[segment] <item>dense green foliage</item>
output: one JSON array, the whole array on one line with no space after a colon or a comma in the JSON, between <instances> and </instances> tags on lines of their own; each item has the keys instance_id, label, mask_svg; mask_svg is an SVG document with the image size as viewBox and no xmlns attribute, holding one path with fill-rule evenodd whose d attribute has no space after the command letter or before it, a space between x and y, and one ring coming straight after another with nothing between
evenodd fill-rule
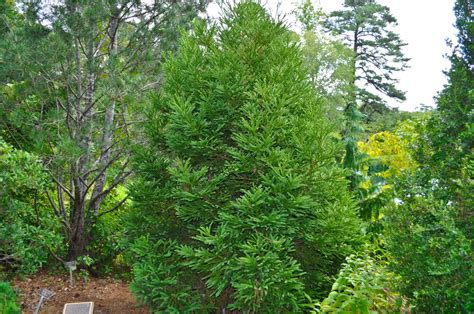
<instances>
[{"instance_id":1,"label":"dense green foliage","mask_svg":"<svg viewBox=\"0 0 474 314\"><path fill-rule=\"evenodd\" d=\"M400 291L411 299L417 311L447 313L460 312L465 313L472 312L474 308L473 229L474 222L473 181L474 174L473 159L473 92L474 88L473 71L474 51L472 41L474 33L473 4L472 0L457 0L455 9L458 31L458 44L451 57L451 69L447 72L448 83L438 96L438 107L432 114L428 121L418 129L423 131L415 141L414 150L420 169L417 173L409 178L399 178L396 187L396 196L401 204L388 208L385 226L387 246L394 258L391 268L402 277L397 286Z\"/></svg>"},{"instance_id":2,"label":"dense green foliage","mask_svg":"<svg viewBox=\"0 0 474 314\"><path fill-rule=\"evenodd\" d=\"M372 312L381 313L396 312L401 306L401 299L387 288L389 282L394 279L394 275L386 270L385 265L387 263L370 256L369 252L365 251L360 254L360 256L354 255L348 256L337 277L328 296L322 302L317 304L316 307L318 313L368 313Z\"/></svg>"},{"instance_id":3,"label":"dense green foliage","mask_svg":"<svg viewBox=\"0 0 474 314\"><path fill-rule=\"evenodd\" d=\"M252 312L299 311L305 300L304 294L321 295L329 284L330 276L337 273L339 265L360 241L360 222L342 170L335 162L335 156L341 147L330 135L333 130L312 87L306 79L303 57L291 33L280 23L273 20L258 4L246 2L229 10L217 26L197 24L192 33L182 39L178 56L169 58L165 65L165 83L161 93L154 103L147 122L150 142L137 161L137 170L141 177L133 188L136 214L146 218L130 231L142 235L133 247L134 253L134 291L157 310L227 308Z\"/></svg>"},{"instance_id":4,"label":"dense green foliage","mask_svg":"<svg viewBox=\"0 0 474 314\"><path fill-rule=\"evenodd\" d=\"M474 46L472 42L474 37L473 0L458 0L455 7L456 23L458 30L458 45L450 56L451 68L447 73L448 83L438 96L438 107L427 125L428 132L427 136L428 144L432 152L424 161L432 176L440 181L441 185L446 188L445 195L439 196L453 201L464 210L472 213L474 200L462 185L469 185L472 189L472 173L462 174L466 171L472 171L474 142L474 73L473 69L474 61ZM464 178L469 182L461 182ZM471 239L473 235L471 230Z\"/></svg>"},{"instance_id":5,"label":"dense green foliage","mask_svg":"<svg viewBox=\"0 0 474 314\"><path fill-rule=\"evenodd\" d=\"M386 106L386 98L405 99L394 75L406 67L402 40L396 33L396 19L387 7L374 0L344 0L343 9L327 15L308 0L301 0L294 11L299 28L296 32L279 17L274 17L256 0L243 0L233 5L222 5L219 19L204 19L207 0L174 1L88 0L9 0L0 2L0 280L32 275L42 269L59 272L65 259L77 261L79 274L86 276L111 276L129 279L136 298L157 313L470 313L474 311L474 161L473 154L474 70L474 1L456 0L454 9L458 38L449 59L448 81L436 98L438 108L406 113ZM0 313L19 313L15 294L9 283L0 282Z\"/></svg>"},{"instance_id":6,"label":"dense green foliage","mask_svg":"<svg viewBox=\"0 0 474 314\"><path fill-rule=\"evenodd\" d=\"M385 224L385 234L388 250L395 256L390 268L401 277L397 285L400 292L409 297L416 306L416 311L427 312L450 313L469 312L474 309L474 273L472 265L472 258L471 243L456 225L455 220L455 209L452 204L446 204L445 200L434 198L430 189L425 188L413 180L399 181L396 194L399 199L399 205L393 205L388 209ZM417 178L423 175L417 174Z\"/></svg>"},{"instance_id":7,"label":"dense green foliage","mask_svg":"<svg viewBox=\"0 0 474 314\"><path fill-rule=\"evenodd\" d=\"M19 314L21 313L20 309L17 304L16 297L16 296L13 290L9 284L5 282L0 282L0 313L11 314Z\"/></svg>"},{"instance_id":8,"label":"dense green foliage","mask_svg":"<svg viewBox=\"0 0 474 314\"><path fill-rule=\"evenodd\" d=\"M15 149L6 143L0 138L0 261L0 271L15 271L21 273L33 273L46 264L49 257L48 248L55 250L62 241L59 228L55 223L54 218L44 205L46 201L40 194L47 188L47 177L42 166L37 157L26 152Z\"/></svg>"}]
</instances>

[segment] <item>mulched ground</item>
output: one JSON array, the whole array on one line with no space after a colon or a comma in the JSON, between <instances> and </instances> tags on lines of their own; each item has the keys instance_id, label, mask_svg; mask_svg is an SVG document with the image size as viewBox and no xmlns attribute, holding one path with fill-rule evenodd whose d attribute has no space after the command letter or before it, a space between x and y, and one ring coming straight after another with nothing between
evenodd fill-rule
<instances>
[{"instance_id":1,"label":"mulched ground","mask_svg":"<svg viewBox=\"0 0 474 314\"><path fill-rule=\"evenodd\" d=\"M128 283L116 279L106 278L90 278L86 284L81 280L75 283L75 287L69 287L69 279L68 275L53 275L46 272L39 272L39 273L24 279L18 279L14 281L13 285L19 296L19 300L21 304L22 313L33 313L40 298L40 289L45 288L53 291L55 294L51 299L43 303L40 313L49 314L62 313L63 308L65 303L85 302L94 301L94 314L147 314L151 312L145 307L139 305L128 288Z\"/></svg>"}]
</instances>

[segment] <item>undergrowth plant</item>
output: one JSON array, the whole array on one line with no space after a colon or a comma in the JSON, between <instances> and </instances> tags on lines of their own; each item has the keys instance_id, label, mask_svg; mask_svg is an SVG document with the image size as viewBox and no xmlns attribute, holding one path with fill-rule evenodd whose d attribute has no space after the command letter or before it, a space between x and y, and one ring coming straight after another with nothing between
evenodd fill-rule
<instances>
[{"instance_id":1,"label":"undergrowth plant","mask_svg":"<svg viewBox=\"0 0 474 314\"><path fill-rule=\"evenodd\" d=\"M392 313L399 312L402 305L402 298L393 289L392 283L396 276L387 269L387 262L377 255L372 256L368 251L351 255L346 258L328 296L321 303L316 303L314 313Z\"/></svg>"},{"instance_id":2,"label":"undergrowth plant","mask_svg":"<svg viewBox=\"0 0 474 314\"><path fill-rule=\"evenodd\" d=\"M33 273L46 264L50 258L49 249L55 250L61 245L60 226L56 224L45 197L45 191L48 187L47 177L38 157L27 152L16 149L5 143L0 137L0 271L8 271L10 275L15 274L28 274Z\"/></svg>"},{"instance_id":3,"label":"undergrowth plant","mask_svg":"<svg viewBox=\"0 0 474 314\"><path fill-rule=\"evenodd\" d=\"M17 297L9 283L5 282L0 282L0 313L9 314L20 314L21 312L19 307L17 303Z\"/></svg>"}]
</instances>

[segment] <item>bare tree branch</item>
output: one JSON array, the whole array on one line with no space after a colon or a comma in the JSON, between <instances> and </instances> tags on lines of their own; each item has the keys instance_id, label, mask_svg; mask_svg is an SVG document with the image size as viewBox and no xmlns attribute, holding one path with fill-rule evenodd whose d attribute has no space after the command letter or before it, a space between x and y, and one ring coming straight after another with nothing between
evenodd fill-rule
<instances>
[{"instance_id":1,"label":"bare tree branch","mask_svg":"<svg viewBox=\"0 0 474 314\"><path fill-rule=\"evenodd\" d=\"M129 196L128 195L124 198L117 204L111 209L110 209L99 214L97 217L100 217L104 215L112 212L118 209L128 200Z\"/></svg>"}]
</instances>

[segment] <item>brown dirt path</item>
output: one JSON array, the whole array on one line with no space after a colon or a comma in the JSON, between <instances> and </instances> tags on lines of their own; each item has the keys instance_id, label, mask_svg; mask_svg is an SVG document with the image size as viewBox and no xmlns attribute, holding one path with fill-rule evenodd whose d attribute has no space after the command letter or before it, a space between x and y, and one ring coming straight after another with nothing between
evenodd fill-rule
<instances>
[{"instance_id":1,"label":"brown dirt path","mask_svg":"<svg viewBox=\"0 0 474 314\"><path fill-rule=\"evenodd\" d=\"M53 291L55 294L52 298L44 303L40 313L45 314L51 314L62 313L63 308L65 303L84 302L94 301L94 314L147 314L151 312L145 307L139 305L128 288L128 283L119 280L108 278L90 278L86 285L81 281L76 282L75 287L69 288L68 275L51 275L45 272L41 272L28 278L14 281L13 286L18 293L21 306L22 313L28 314L33 312L39 300L39 295L41 288L46 288Z\"/></svg>"}]
</instances>

